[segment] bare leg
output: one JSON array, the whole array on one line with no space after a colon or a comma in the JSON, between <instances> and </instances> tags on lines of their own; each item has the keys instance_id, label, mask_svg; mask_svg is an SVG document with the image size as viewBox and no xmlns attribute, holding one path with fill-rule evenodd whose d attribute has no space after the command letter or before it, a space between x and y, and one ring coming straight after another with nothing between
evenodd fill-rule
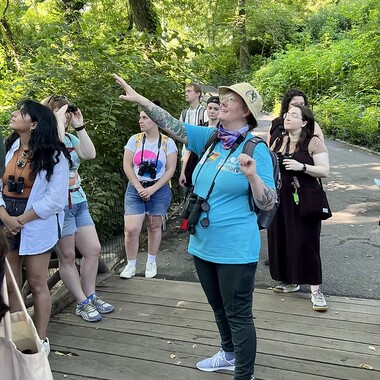
<instances>
[{"instance_id":1,"label":"bare leg","mask_svg":"<svg viewBox=\"0 0 380 380\"><path fill-rule=\"evenodd\" d=\"M320 289L320 285L310 285L310 289L312 294L313 292L318 290Z\"/></svg>"},{"instance_id":2,"label":"bare leg","mask_svg":"<svg viewBox=\"0 0 380 380\"><path fill-rule=\"evenodd\" d=\"M152 255L156 255L159 249L162 237L162 216L155 215L155 216L148 215L147 218L148 240L148 253Z\"/></svg>"},{"instance_id":3,"label":"bare leg","mask_svg":"<svg viewBox=\"0 0 380 380\"><path fill-rule=\"evenodd\" d=\"M51 309L51 298L47 283L47 278L50 256L50 252L42 254L36 255L25 256L24 261L28 280L33 298L35 317L35 323L37 331L41 340L45 340L46 336L46 333L50 317Z\"/></svg>"},{"instance_id":4,"label":"bare leg","mask_svg":"<svg viewBox=\"0 0 380 380\"><path fill-rule=\"evenodd\" d=\"M125 227L125 246L127 259L132 260L136 259L139 247L139 239L143 223L145 218L145 214L141 214L137 215L124 215Z\"/></svg>"},{"instance_id":5,"label":"bare leg","mask_svg":"<svg viewBox=\"0 0 380 380\"><path fill-rule=\"evenodd\" d=\"M83 291L80 278L75 262L75 236L71 235L60 239L57 244L55 249L57 253L59 260L59 266L60 274L61 278L65 285L68 289L73 295L78 303L84 301L86 297Z\"/></svg>"},{"instance_id":6,"label":"bare leg","mask_svg":"<svg viewBox=\"0 0 380 380\"><path fill-rule=\"evenodd\" d=\"M95 292L96 279L98 267L98 263L101 247L96 230L95 226L85 226L80 228L75 235L75 242L77 247L83 256L80 269L81 277L82 288L86 298Z\"/></svg>"}]
</instances>

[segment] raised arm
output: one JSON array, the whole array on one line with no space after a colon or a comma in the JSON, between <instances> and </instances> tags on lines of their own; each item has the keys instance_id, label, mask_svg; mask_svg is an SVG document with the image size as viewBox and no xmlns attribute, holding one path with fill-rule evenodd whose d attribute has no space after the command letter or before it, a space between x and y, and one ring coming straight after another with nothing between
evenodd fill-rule
<instances>
[{"instance_id":1,"label":"raised arm","mask_svg":"<svg viewBox=\"0 0 380 380\"><path fill-rule=\"evenodd\" d=\"M82 113L79 108L78 110L72 113L71 121L73 126L75 130L80 143L75 146L74 148L80 158L84 160L90 160L96 158L96 150L94 145L92 141L88 135L86 130L84 126L84 122Z\"/></svg>"},{"instance_id":2,"label":"raised arm","mask_svg":"<svg viewBox=\"0 0 380 380\"><path fill-rule=\"evenodd\" d=\"M171 137L184 144L187 144L187 139L186 130L184 126L184 123L175 118L166 111L138 93L121 77L113 73L113 77L118 85L125 91L125 95L120 95L120 99L138 104L149 117L164 131Z\"/></svg>"}]
</instances>

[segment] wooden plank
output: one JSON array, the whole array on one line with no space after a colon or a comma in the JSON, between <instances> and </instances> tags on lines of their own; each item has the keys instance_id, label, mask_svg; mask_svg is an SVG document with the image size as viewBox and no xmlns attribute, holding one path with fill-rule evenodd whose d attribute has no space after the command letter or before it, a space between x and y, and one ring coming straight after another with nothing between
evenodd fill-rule
<instances>
[{"instance_id":1,"label":"wooden plank","mask_svg":"<svg viewBox=\"0 0 380 380\"><path fill-rule=\"evenodd\" d=\"M124 318L124 313L126 320L146 320L152 318L157 321L163 316L166 324L170 321L168 317L181 319L170 323L171 324L181 324L186 325L199 323L203 324L208 321L212 321L207 327L213 326L213 314L208 305L206 305L207 312L199 309L198 304L182 302L178 307L163 306L157 299L154 305L151 297L149 300L150 304L135 302L128 302L128 296L123 302L115 300L116 311L105 318ZM310 316L291 315L278 312L254 311L255 321L257 328L286 331L319 336L320 314L313 311L312 310ZM368 341L373 341L372 336L378 332L378 325L367 324L363 323L353 323L342 320L324 319L323 322L325 329L324 333L326 338L335 339L344 339L357 342ZM74 309L69 307L68 311L74 314ZM172 306L177 302L171 302Z\"/></svg>"},{"instance_id":2,"label":"wooden plank","mask_svg":"<svg viewBox=\"0 0 380 380\"><path fill-rule=\"evenodd\" d=\"M195 283L176 282L174 287L171 281L157 279L135 278L128 280L121 280L116 276L112 276L107 288L106 294L112 293L119 294L123 283L128 282L129 286L122 287L124 295L139 295L144 296L149 295L156 298L161 299L164 293L166 299L199 302L204 303L206 300L203 292L199 284ZM281 294L276 294L269 290L255 290L254 297L254 310L268 310L287 312L296 312L306 316L311 312L315 313L312 309L309 295L305 293ZM325 318L330 313L334 313L334 318L340 320L341 313L347 313L353 321L363 322L363 318L370 323L378 324L378 310L380 306L380 300L373 302L369 305L365 305L365 313L363 313L363 305L358 299L354 299L350 302L341 298L333 297L327 297L328 304L330 309L328 313L320 313L320 318ZM157 286L152 289L152 282L156 282ZM272 295L272 298L267 296Z\"/></svg>"},{"instance_id":3,"label":"wooden plank","mask_svg":"<svg viewBox=\"0 0 380 380\"><path fill-rule=\"evenodd\" d=\"M317 358L323 362L338 365L343 363L347 367L357 368L361 363L366 363L376 368L380 368L380 359L379 355L374 355L370 352L360 352L343 350L338 347L324 345L324 347L314 346L310 343L306 344L301 342L283 341L277 340L261 339L259 342L259 352L271 353L276 356L282 356L284 352L300 359L311 361ZM128 323L128 330L123 324L117 325L113 325L113 331L117 331L121 335L133 334L141 339L162 339L173 342L186 342L190 345L207 345L212 344L217 348L220 341L219 334L215 331L212 332L181 328L170 326L170 327L150 325L151 330L147 330L148 326L141 326L144 324L132 323Z\"/></svg>"},{"instance_id":4,"label":"wooden plank","mask_svg":"<svg viewBox=\"0 0 380 380\"><path fill-rule=\"evenodd\" d=\"M122 334L89 328L85 329L80 327L66 326L59 335L50 334L54 356L54 350L69 350L80 355L82 349L99 352L131 358L137 357L141 360L148 360L153 357L155 361L171 365L174 360L170 358L170 354L175 354L182 367L194 368L195 363L201 358L213 354L218 348L216 338L214 347L199 344L195 347L189 343L178 341L171 341L169 345L165 339L148 336L135 336L126 332ZM357 366L354 368L331 363L315 354L319 347L312 347L312 356L319 359L311 359L296 354L293 350L289 349L289 345L283 344L279 347L280 355L276 352L277 343L269 346L268 353L263 353L263 344L259 343L259 350L257 359L256 374L273 373L272 369L277 368L276 373L281 374L282 379L288 378L297 373L302 375L301 379L315 379L314 375L310 377L306 376L309 371L318 373L319 377L335 379L348 379L359 378L364 371ZM331 352L325 352L326 357L331 357ZM375 379L375 373L367 379ZM285 368L286 375L282 373ZM343 353L345 358L348 353ZM58 329L54 325L53 330ZM299 351L303 350L301 345ZM262 368L267 369L262 372Z\"/></svg>"},{"instance_id":5,"label":"wooden plank","mask_svg":"<svg viewBox=\"0 0 380 380\"><path fill-rule=\"evenodd\" d=\"M51 334L55 341L59 341L59 345L55 345L59 352L69 351L68 349L76 355L72 356L62 356L55 353L51 355L50 362L55 372L85 376L89 379L137 379L142 380L155 378L158 374L169 380L178 380L178 372L180 367L181 372L180 379L192 379L196 378L202 380L211 379L215 378L197 370L195 364L199 359L193 355L180 353L166 347L172 347L172 345L163 346L166 350L162 349L152 348L148 346L142 347L125 340L122 343L113 341L106 342L95 337L94 339L84 338L77 336L68 336ZM225 375L219 374L217 379L231 379L231 374ZM169 357L175 353L176 352L176 357Z\"/></svg>"},{"instance_id":6,"label":"wooden plank","mask_svg":"<svg viewBox=\"0 0 380 380\"><path fill-rule=\"evenodd\" d=\"M64 374L68 375L67 379L113 379L142 380L160 377L164 379L214 379L233 380L233 373L204 373L195 369L195 363L202 358L213 355L219 348L220 340L210 307L199 284L152 279L139 278L123 281L117 276L112 276L99 287L99 294L115 305L115 312L105 316L102 322L91 324L74 315L74 305L52 319L48 331L53 352L50 357L51 364L57 379L62 379ZM275 295L271 290L259 289L254 293L254 313L258 339L258 350L255 376L257 380L318 380L322 379L351 380L355 379L374 380L380 378L380 350L376 343L380 342L379 319L380 301L328 297L329 312L322 314L313 311L307 294ZM55 354L54 350L71 352L79 356L62 356ZM375 370L366 370L358 367L363 363L372 366Z\"/></svg>"},{"instance_id":7,"label":"wooden plank","mask_svg":"<svg viewBox=\"0 0 380 380\"><path fill-rule=\"evenodd\" d=\"M161 293L169 297L174 296L175 299L179 292L180 295L192 297L192 301L198 301L197 297L202 297L205 302L206 300L199 283L179 281L175 281L153 278L155 279L149 279L142 277L135 277L129 280L120 279L118 275L113 275L108 279L106 288L111 292L119 293L121 288L123 289L123 293L128 294L132 291L135 294L139 294L146 295L148 288L150 294L159 297ZM366 299L350 297L343 297L326 295L326 296L330 302L336 302L351 305L371 306L380 307L380 300ZM270 288L266 289L256 288L254 292L256 296L273 294L275 296L288 296L293 297L299 295L302 297L308 298L309 294L300 292L291 294L275 294ZM157 286L153 289L151 289L151 282L156 282ZM186 298L187 300L191 300L190 298Z\"/></svg>"}]
</instances>

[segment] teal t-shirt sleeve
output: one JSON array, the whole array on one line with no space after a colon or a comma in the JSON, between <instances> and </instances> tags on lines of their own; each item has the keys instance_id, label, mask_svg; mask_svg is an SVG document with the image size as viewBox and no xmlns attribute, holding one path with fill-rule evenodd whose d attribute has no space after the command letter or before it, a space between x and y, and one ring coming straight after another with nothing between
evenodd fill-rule
<instances>
[{"instance_id":1,"label":"teal t-shirt sleeve","mask_svg":"<svg viewBox=\"0 0 380 380\"><path fill-rule=\"evenodd\" d=\"M200 156L209 138L216 129L217 128L207 128L203 126L194 126L189 124L185 124L186 131L188 140L188 143L185 148L191 151Z\"/></svg>"},{"instance_id":2,"label":"teal t-shirt sleeve","mask_svg":"<svg viewBox=\"0 0 380 380\"><path fill-rule=\"evenodd\" d=\"M268 187L275 189L275 185L273 175L273 164L268 147L263 143L258 143L255 148L253 156L256 162L256 166L257 174Z\"/></svg>"}]
</instances>

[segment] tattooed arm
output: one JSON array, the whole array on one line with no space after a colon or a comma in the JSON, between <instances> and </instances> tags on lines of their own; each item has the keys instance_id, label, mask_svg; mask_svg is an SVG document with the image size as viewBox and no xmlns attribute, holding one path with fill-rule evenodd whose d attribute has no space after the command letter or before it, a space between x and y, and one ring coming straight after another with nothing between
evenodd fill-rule
<instances>
[{"instance_id":1,"label":"tattooed arm","mask_svg":"<svg viewBox=\"0 0 380 380\"><path fill-rule=\"evenodd\" d=\"M165 132L171 137L180 142L184 144L188 142L185 128L184 123L176 119L172 116L166 111L153 103L135 91L131 86L127 84L123 78L113 73L113 77L118 85L122 87L125 91L125 95L120 95L120 99L138 104L147 115Z\"/></svg>"},{"instance_id":2,"label":"tattooed arm","mask_svg":"<svg viewBox=\"0 0 380 380\"><path fill-rule=\"evenodd\" d=\"M266 210L271 210L274 206L277 199L277 195L276 190L271 188L267 186L257 174L256 167L256 162L253 158L246 154L243 153L238 156L239 166L241 171L246 177L250 184L255 203L259 209Z\"/></svg>"}]
</instances>

